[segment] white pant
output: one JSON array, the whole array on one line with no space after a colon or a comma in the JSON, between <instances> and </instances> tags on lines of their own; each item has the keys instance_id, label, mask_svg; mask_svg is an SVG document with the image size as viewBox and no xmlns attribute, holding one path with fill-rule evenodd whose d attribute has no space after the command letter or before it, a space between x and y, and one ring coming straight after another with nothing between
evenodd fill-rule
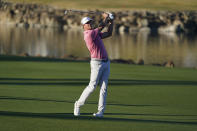
<instances>
[{"instance_id":1,"label":"white pant","mask_svg":"<svg viewBox=\"0 0 197 131\"><path fill-rule=\"evenodd\" d=\"M89 85L85 88L77 102L77 104L79 107L83 105L84 105L85 102L89 95L93 92L99 82L100 86L100 93L98 105L98 111L104 113L106 100L107 92L107 88L108 80L110 72L110 61L104 62L95 60L91 60L90 64L91 66L91 72Z\"/></svg>"}]
</instances>

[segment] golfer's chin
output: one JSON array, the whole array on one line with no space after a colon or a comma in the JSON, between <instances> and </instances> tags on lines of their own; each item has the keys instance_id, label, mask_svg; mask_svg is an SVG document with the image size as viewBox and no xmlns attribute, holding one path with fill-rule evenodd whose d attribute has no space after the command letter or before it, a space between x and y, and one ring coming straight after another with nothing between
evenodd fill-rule
<instances>
[{"instance_id":1,"label":"golfer's chin","mask_svg":"<svg viewBox=\"0 0 197 131\"><path fill-rule=\"evenodd\" d=\"M92 30L93 28L91 25L88 29L88 30Z\"/></svg>"}]
</instances>

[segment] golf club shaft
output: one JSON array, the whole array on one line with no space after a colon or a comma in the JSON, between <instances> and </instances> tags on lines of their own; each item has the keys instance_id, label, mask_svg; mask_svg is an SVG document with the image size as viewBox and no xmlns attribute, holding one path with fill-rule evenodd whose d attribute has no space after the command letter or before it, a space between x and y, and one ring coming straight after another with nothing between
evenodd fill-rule
<instances>
[{"instance_id":1,"label":"golf club shaft","mask_svg":"<svg viewBox=\"0 0 197 131\"><path fill-rule=\"evenodd\" d=\"M101 14L105 12L95 11L85 11L70 9L72 10L66 10L65 13L66 14L70 12L81 13L95 14Z\"/></svg>"}]
</instances>

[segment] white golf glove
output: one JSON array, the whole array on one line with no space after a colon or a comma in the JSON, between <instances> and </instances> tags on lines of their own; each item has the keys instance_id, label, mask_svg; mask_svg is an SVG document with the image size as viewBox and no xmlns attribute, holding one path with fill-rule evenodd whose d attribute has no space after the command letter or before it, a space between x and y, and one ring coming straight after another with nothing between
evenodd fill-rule
<instances>
[{"instance_id":1,"label":"white golf glove","mask_svg":"<svg viewBox=\"0 0 197 131\"><path fill-rule=\"evenodd\" d=\"M107 12L109 15L109 17L112 21L114 19L114 15L112 13Z\"/></svg>"}]
</instances>

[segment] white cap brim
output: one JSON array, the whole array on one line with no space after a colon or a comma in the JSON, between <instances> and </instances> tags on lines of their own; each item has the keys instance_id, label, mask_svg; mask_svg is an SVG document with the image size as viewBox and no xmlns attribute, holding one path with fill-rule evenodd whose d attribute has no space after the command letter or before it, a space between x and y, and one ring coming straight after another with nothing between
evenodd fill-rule
<instances>
[{"instance_id":1,"label":"white cap brim","mask_svg":"<svg viewBox=\"0 0 197 131\"><path fill-rule=\"evenodd\" d=\"M88 17L84 17L81 21L82 26L83 25L90 21L92 21L92 19Z\"/></svg>"}]
</instances>

